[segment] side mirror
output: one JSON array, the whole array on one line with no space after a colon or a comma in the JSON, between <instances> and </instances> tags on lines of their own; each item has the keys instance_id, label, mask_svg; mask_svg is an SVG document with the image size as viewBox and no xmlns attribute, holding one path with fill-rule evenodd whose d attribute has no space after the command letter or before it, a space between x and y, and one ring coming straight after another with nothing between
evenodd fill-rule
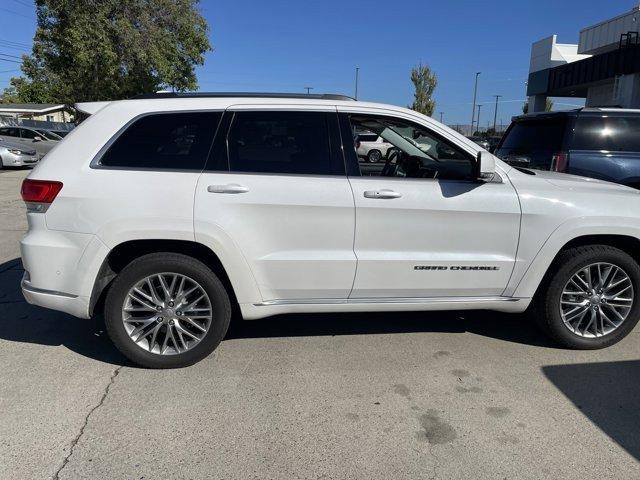
<instances>
[{"instance_id":1,"label":"side mirror","mask_svg":"<svg viewBox=\"0 0 640 480\"><path fill-rule=\"evenodd\" d=\"M493 155L485 150L480 150L477 155L476 166L476 178L480 180L490 180L494 176L495 172L495 159Z\"/></svg>"},{"instance_id":2,"label":"side mirror","mask_svg":"<svg viewBox=\"0 0 640 480\"><path fill-rule=\"evenodd\" d=\"M38 142L42 140L43 139L39 136L35 136L33 139L34 142Z\"/></svg>"}]
</instances>

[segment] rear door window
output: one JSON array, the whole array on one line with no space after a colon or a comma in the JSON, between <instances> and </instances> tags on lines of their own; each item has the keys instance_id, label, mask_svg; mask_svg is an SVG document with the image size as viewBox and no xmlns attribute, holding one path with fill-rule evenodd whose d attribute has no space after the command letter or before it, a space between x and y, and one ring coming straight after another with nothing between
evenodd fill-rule
<instances>
[{"instance_id":1,"label":"rear door window","mask_svg":"<svg viewBox=\"0 0 640 480\"><path fill-rule=\"evenodd\" d=\"M550 168L552 156L562 150L567 127L568 117L561 118L547 118L536 120L518 121L513 123L506 133L502 143L496 153L506 161L521 162L528 162L528 166L533 168L546 169Z\"/></svg>"},{"instance_id":2,"label":"rear door window","mask_svg":"<svg viewBox=\"0 0 640 480\"><path fill-rule=\"evenodd\" d=\"M19 133L17 128L8 128L4 127L6 128L0 128L0 136L15 137L19 137Z\"/></svg>"},{"instance_id":3,"label":"rear door window","mask_svg":"<svg viewBox=\"0 0 640 480\"><path fill-rule=\"evenodd\" d=\"M167 113L147 115L136 120L117 138L100 159L100 165L108 167L171 170L203 170L217 126L223 112L190 112L188 113Z\"/></svg>"},{"instance_id":4,"label":"rear door window","mask_svg":"<svg viewBox=\"0 0 640 480\"><path fill-rule=\"evenodd\" d=\"M235 112L227 140L228 148L229 171L233 172L316 175L344 175L344 161L332 154L329 131L330 114L336 122L335 115L322 112L250 111Z\"/></svg>"},{"instance_id":5,"label":"rear door window","mask_svg":"<svg viewBox=\"0 0 640 480\"><path fill-rule=\"evenodd\" d=\"M572 146L572 150L617 151L640 152L640 117L630 117L604 116L602 117L579 117L576 126Z\"/></svg>"}]
</instances>

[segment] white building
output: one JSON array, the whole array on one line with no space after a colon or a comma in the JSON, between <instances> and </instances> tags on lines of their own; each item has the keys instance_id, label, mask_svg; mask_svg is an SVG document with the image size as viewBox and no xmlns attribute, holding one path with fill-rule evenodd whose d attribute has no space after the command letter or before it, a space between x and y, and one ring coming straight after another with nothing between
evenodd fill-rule
<instances>
[{"instance_id":1,"label":"white building","mask_svg":"<svg viewBox=\"0 0 640 480\"><path fill-rule=\"evenodd\" d=\"M528 86L529 112L544 111L547 97L574 97L586 99L586 106L602 106L630 108L640 108L640 7L636 7L629 12L581 30L578 45L557 43L556 34L532 44Z\"/></svg>"}]
</instances>

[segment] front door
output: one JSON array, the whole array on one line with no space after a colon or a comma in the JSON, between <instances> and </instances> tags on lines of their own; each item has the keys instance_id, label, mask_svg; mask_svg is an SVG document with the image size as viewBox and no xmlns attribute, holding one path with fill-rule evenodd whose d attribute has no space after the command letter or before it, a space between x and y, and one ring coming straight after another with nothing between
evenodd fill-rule
<instances>
[{"instance_id":1,"label":"front door","mask_svg":"<svg viewBox=\"0 0 640 480\"><path fill-rule=\"evenodd\" d=\"M519 231L520 209L516 193L506 176L497 174L493 181L482 183L474 179L474 153L447 136L445 129L439 132L412 119L384 115L351 113L340 113L343 138L363 132L375 133L394 146L382 161L372 165L366 158L356 158L355 149L350 141L345 141L345 148L356 207L356 231L354 250L358 260L358 267L351 298L411 298L499 296L505 290L515 262Z\"/></svg>"},{"instance_id":2,"label":"front door","mask_svg":"<svg viewBox=\"0 0 640 480\"><path fill-rule=\"evenodd\" d=\"M263 300L302 301L309 299L346 299L353 285L356 263L353 247L354 227L354 199L345 173L335 107L320 107L314 111L296 110L294 106L255 105L233 108L227 111L218 132L209 166L199 180L196 193L195 214L196 240L215 225L231 238L246 260L258 285Z\"/></svg>"}]
</instances>

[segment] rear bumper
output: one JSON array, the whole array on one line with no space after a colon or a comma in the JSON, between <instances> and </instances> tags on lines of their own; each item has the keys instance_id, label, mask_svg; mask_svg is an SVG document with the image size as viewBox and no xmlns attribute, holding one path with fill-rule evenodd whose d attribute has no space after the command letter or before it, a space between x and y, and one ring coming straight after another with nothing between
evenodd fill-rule
<instances>
[{"instance_id":1,"label":"rear bumper","mask_svg":"<svg viewBox=\"0 0 640 480\"><path fill-rule=\"evenodd\" d=\"M21 242L22 261L25 273L22 283L22 289L25 299L32 304L65 312L83 318L89 318L89 304L95 281L103 261L108 253L108 249L95 235L54 230L49 230L46 225L45 215L40 213L28 213L29 230Z\"/></svg>"},{"instance_id":2,"label":"rear bumper","mask_svg":"<svg viewBox=\"0 0 640 480\"><path fill-rule=\"evenodd\" d=\"M30 304L64 312L80 318L89 318L89 298L53 291L44 290L33 287L28 279L28 273L25 272L21 284L22 292L25 299Z\"/></svg>"}]
</instances>

